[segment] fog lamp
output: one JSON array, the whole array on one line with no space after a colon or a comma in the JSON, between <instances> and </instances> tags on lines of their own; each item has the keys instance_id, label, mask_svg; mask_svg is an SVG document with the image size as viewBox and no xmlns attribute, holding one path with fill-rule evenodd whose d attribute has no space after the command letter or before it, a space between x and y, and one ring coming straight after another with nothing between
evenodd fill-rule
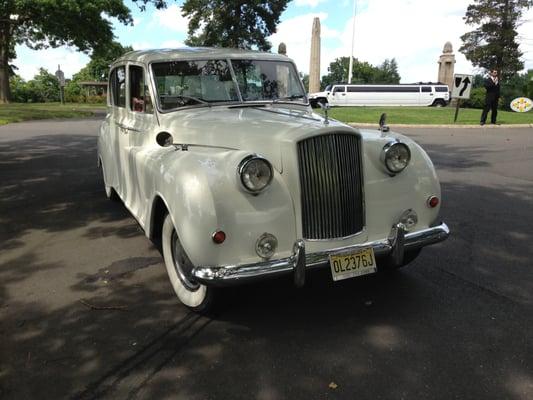
<instances>
[{"instance_id":1,"label":"fog lamp","mask_svg":"<svg viewBox=\"0 0 533 400\"><path fill-rule=\"evenodd\" d=\"M277 240L275 236L269 233L263 233L258 239L256 243L256 252L258 256L264 259L268 259L272 257L276 250L278 244Z\"/></svg>"},{"instance_id":2,"label":"fog lamp","mask_svg":"<svg viewBox=\"0 0 533 400\"><path fill-rule=\"evenodd\" d=\"M416 212L412 209L407 209L409 210L404 211L400 217L399 219L399 223L400 223L404 226L405 230L410 231L418 222L418 217Z\"/></svg>"}]
</instances>

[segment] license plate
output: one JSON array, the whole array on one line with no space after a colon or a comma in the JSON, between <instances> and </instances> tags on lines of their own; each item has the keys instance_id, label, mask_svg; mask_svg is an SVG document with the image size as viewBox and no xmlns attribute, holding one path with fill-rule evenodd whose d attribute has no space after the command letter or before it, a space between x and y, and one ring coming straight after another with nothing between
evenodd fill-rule
<instances>
[{"instance_id":1,"label":"license plate","mask_svg":"<svg viewBox=\"0 0 533 400\"><path fill-rule=\"evenodd\" d=\"M356 250L352 252L334 255L329 256L331 271L333 280L336 281L373 273L377 272L377 268L374 255L373 247Z\"/></svg>"}]
</instances>

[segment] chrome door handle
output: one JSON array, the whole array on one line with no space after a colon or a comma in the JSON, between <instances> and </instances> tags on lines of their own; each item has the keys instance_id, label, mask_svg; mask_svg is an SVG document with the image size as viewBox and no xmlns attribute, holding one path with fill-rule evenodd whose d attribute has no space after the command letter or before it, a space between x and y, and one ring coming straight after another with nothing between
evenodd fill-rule
<instances>
[{"instance_id":1,"label":"chrome door handle","mask_svg":"<svg viewBox=\"0 0 533 400\"><path fill-rule=\"evenodd\" d=\"M120 129L127 132L124 133L129 133L126 131L140 132L141 132L141 130L121 124L117 124Z\"/></svg>"}]
</instances>

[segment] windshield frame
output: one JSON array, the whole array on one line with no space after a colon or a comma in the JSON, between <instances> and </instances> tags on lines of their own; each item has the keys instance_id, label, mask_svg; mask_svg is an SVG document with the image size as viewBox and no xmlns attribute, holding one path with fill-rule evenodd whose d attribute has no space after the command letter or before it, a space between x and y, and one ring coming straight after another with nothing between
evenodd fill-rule
<instances>
[{"instance_id":1,"label":"windshield frame","mask_svg":"<svg viewBox=\"0 0 533 400\"><path fill-rule=\"evenodd\" d=\"M209 107L244 105L251 106L256 105L260 106L268 104L273 105L288 105L309 106L309 98L294 62L289 59L285 60L242 57L225 58L209 57L192 57L190 58L176 58L160 60L156 60L148 62L148 69L156 106L158 112L162 114L170 113L183 110ZM156 64L181 61L185 62L192 61L211 61L213 60L220 60L228 63L231 76L237 92L239 100L209 102L209 104L202 103L164 110L161 108L159 92L155 83L155 77L152 66ZM292 65L293 71L296 75L303 94L303 98L294 100L282 99L257 100L249 101L244 101L242 97L240 89L232 63L233 60L251 60L258 61L277 61L283 63L287 63Z\"/></svg>"}]
</instances>

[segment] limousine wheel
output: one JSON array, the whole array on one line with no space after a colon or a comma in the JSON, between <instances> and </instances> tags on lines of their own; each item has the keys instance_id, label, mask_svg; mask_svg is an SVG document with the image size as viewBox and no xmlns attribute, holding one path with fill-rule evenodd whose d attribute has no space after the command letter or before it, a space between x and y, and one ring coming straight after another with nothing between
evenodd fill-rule
<instances>
[{"instance_id":1,"label":"limousine wheel","mask_svg":"<svg viewBox=\"0 0 533 400\"><path fill-rule=\"evenodd\" d=\"M446 103L442 100L438 99L434 101L433 106L438 107L445 107L446 105Z\"/></svg>"},{"instance_id":2,"label":"limousine wheel","mask_svg":"<svg viewBox=\"0 0 533 400\"><path fill-rule=\"evenodd\" d=\"M192 270L194 266L181 245L170 215L167 215L164 222L162 232L162 247L165 264L170 281L179 300L186 306L196 312L207 312L210 308L213 302L213 289L198 283L192 277Z\"/></svg>"}]
</instances>

